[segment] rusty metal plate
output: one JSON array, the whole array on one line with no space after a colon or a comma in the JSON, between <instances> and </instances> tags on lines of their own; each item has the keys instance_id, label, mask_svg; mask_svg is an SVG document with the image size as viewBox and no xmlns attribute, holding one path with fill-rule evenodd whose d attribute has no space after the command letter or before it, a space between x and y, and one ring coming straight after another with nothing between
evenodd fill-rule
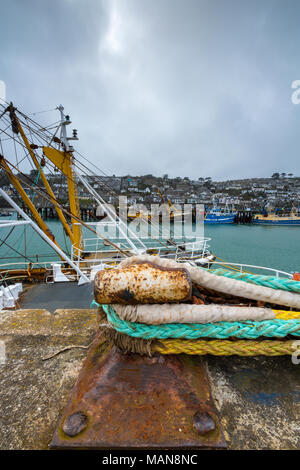
<instances>
[{"instance_id":1,"label":"rusty metal plate","mask_svg":"<svg viewBox=\"0 0 300 470\"><path fill-rule=\"evenodd\" d=\"M128 304L150 304L180 302L191 299L192 285L189 273L185 268L164 268L156 265L150 262L145 263L137 263L124 268L104 270L98 272L95 277L94 292L96 301L100 304L109 304L113 303Z\"/></svg>"},{"instance_id":2,"label":"rusty metal plate","mask_svg":"<svg viewBox=\"0 0 300 470\"><path fill-rule=\"evenodd\" d=\"M201 358L184 356L170 356L158 355L151 358L133 354L126 355L117 350L115 346L103 351L103 339L100 333L91 347L76 384L72 392L70 401L65 410L53 437L51 448L114 448L225 448L226 444L217 413L211 395L205 368Z\"/></svg>"}]
</instances>

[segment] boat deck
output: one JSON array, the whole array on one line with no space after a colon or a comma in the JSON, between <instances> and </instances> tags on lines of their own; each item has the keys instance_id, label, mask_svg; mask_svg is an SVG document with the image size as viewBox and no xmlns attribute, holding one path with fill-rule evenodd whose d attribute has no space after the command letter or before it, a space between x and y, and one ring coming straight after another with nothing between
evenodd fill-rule
<instances>
[{"instance_id":1,"label":"boat deck","mask_svg":"<svg viewBox=\"0 0 300 470\"><path fill-rule=\"evenodd\" d=\"M27 288L21 296L19 300L19 307L23 309L46 309L51 313L58 309L89 309L93 298L93 283L90 283L79 286L77 282L65 282L61 283L46 284L44 283L34 285Z\"/></svg>"}]
</instances>

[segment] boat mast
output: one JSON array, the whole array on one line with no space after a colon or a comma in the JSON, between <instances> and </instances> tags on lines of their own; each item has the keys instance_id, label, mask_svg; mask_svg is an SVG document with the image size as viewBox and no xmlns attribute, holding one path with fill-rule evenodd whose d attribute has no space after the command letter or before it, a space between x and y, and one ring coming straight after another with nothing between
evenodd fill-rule
<instances>
[{"instance_id":1,"label":"boat mast","mask_svg":"<svg viewBox=\"0 0 300 470\"><path fill-rule=\"evenodd\" d=\"M69 145L69 140L77 140L76 131L73 131L73 137L67 137L67 133L66 126L71 124L70 118L64 114L64 108L61 104L57 109L60 111L61 117L61 131L60 140L64 150L58 150L52 147L43 147L43 153L67 178L68 189L70 210L71 214L77 218L71 217L72 231L72 242L75 255L79 256L82 245L82 230L76 219L80 219L80 210L78 196L78 192L76 176L73 166L74 160L73 151L73 147Z\"/></svg>"},{"instance_id":2,"label":"boat mast","mask_svg":"<svg viewBox=\"0 0 300 470\"><path fill-rule=\"evenodd\" d=\"M62 223L64 228L72 243L74 242L72 232L69 226L61 209L60 208L53 191L42 169L42 164L39 163L37 158L32 147L29 142L21 124L17 116L12 101L8 107L9 114L12 124L12 129L14 133L19 133L32 160L45 187L55 207L58 216ZM37 222L41 225L38 220L35 212L29 204L27 199L19 192L20 186L18 191L27 206L28 206ZM48 233L46 232L48 236L50 232L48 228ZM13 182L13 183L16 188L15 182ZM45 228L41 227L43 230ZM7 173L7 167L6 170Z\"/></svg>"},{"instance_id":3,"label":"boat mast","mask_svg":"<svg viewBox=\"0 0 300 470\"><path fill-rule=\"evenodd\" d=\"M72 138L67 138L66 125L71 123L68 116L64 117L63 108L60 104L58 108L61 114L61 140L58 139L63 147L63 151L56 150L54 147L43 147L43 154L52 161L56 167L58 167L67 178L69 197L69 201L71 214L80 219L80 212L76 179L73 169L73 149L69 144L68 140L78 140L75 134ZM82 235L81 226L77 224L77 220L71 216L72 230L70 228L50 185L35 154L34 149L38 147L33 144L30 144L21 124L16 114L16 109L11 102L2 115L6 112L9 112L13 133L20 135L29 154L47 191L65 230L71 241L75 249L75 255L79 256L79 250L76 254L76 248L80 249L82 245ZM54 236L40 215L35 206L26 193L18 179L10 167L4 156L0 156L0 165L4 170L25 204L29 209L41 230L59 247L59 246Z\"/></svg>"}]
</instances>

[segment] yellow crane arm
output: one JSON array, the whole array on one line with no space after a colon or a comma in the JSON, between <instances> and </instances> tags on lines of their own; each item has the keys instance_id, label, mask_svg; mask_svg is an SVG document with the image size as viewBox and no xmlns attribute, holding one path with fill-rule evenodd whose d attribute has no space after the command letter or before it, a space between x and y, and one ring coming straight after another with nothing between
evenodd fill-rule
<instances>
[{"instance_id":1,"label":"yellow crane arm","mask_svg":"<svg viewBox=\"0 0 300 470\"><path fill-rule=\"evenodd\" d=\"M78 199L78 193L76 179L73 170L72 165L72 161L73 157L71 152L64 152L51 147L43 147L43 152L46 157L67 177L68 190L69 196L70 212L80 220L80 209ZM73 243L75 247L80 249L82 245L82 231L80 226L75 218L71 218L72 225Z\"/></svg>"},{"instance_id":2,"label":"yellow crane arm","mask_svg":"<svg viewBox=\"0 0 300 470\"><path fill-rule=\"evenodd\" d=\"M18 129L26 147L32 159L34 164L39 172L42 181L54 205L59 218L62 223L64 228L70 239L72 244L74 244L74 239L73 234L68 224L64 215L57 202L56 198L48 181L44 173L41 168L39 163L31 147L22 127L18 120Z\"/></svg>"},{"instance_id":3,"label":"yellow crane arm","mask_svg":"<svg viewBox=\"0 0 300 470\"><path fill-rule=\"evenodd\" d=\"M45 223L37 210L35 206L27 195L19 181L17 177L13 173L10 168L7 162L2 155L0 158L0 165L5 171L9 179L20 195L24 202L31 212L38 225L44 232L52 241L54 243L60 248L53 234Z\"/></svg>"}]
</instances>

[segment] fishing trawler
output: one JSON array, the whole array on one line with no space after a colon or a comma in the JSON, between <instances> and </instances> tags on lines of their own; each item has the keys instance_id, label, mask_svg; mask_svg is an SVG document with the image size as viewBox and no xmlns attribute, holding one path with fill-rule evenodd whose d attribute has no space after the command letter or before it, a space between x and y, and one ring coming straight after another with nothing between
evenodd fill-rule
<instances>
[{"instance_id":1,"label":"fishing trawler","mask_svg":"<svg viewBox=\"0 0 300 470\"><path fill-rule=\"evenodd\" d=\"M300 217L297 212L295 208L293 208L289 216L280 216L275 214L270 211L265 211L265 213L256 215L253 220L254 225L255 224L271 225L282 226L300 226Z\"/></svg>"},{"instance_id":2,"label":"fishing trawler","mask_svg":"<svg viewBox=\"0 0 300 470\"><path fill-rule=\"evenodd\" d=\"M145 233L138 235L126 223L126 214L123 218L114 211L94 188L90 180L103 186L98 168L75 150L71 143L78 140L77 130L73 130L72 137L68 136L67 129L71 122L70 117L65 115L63 105L56 107L60 114L60 120L48 126L44 127L19 110L12 103L0 104L0 130L4 137L1 141L0 167L10 182L19 204L2 188L0 193L5 202L18 213L19 221L3 220L1 224L1 230L29 224L57 254L51 261L37 261L28 254L21 260L8 265L2 264L0 271L2 278L8 283L13 280L54 282L59 281L77 281L81 284L92 281L98 270L114 267L125 257L135 254L153 254L183 262L189 261L196 266L209 266L214 258L209 249L209 239L202 237L183 239L166 235L151 220L151 234L147 231L150 224L141 228ZM36 195L43 199L53 207L71 244L70 254L63 249L43 218L35 203ZM78 190L78 185L85 189L106 217L99 222L84 222L81 217ZM67 205L63 205L56 196L48 180L46 170L50 174L58 173L67 181ZM26 173L23 165L27 162L35 169L36 176L33 180ZM16 164L12 163L10 156L18 148L26 155L21 158L16 152ZM113 228L113 236L106 236L106 232ZM84 233L89 233L91 237L85 237Z\"/></svg>"},{"instance_id":3,"label":"fishing trawler","mask_svg":"<svg viewBox=\"0 0 300 470\"><path fill-rule=\"evenodd\" d=\"M215 199L213 203L213 208L207 211L204 219L204 223L207 224L233 224L235 219L236 213L232 207L231 210L226 202L226 204L224 210L220 210L222 209L217 206L217 202Z\"/></svg>"}]
</instances>

